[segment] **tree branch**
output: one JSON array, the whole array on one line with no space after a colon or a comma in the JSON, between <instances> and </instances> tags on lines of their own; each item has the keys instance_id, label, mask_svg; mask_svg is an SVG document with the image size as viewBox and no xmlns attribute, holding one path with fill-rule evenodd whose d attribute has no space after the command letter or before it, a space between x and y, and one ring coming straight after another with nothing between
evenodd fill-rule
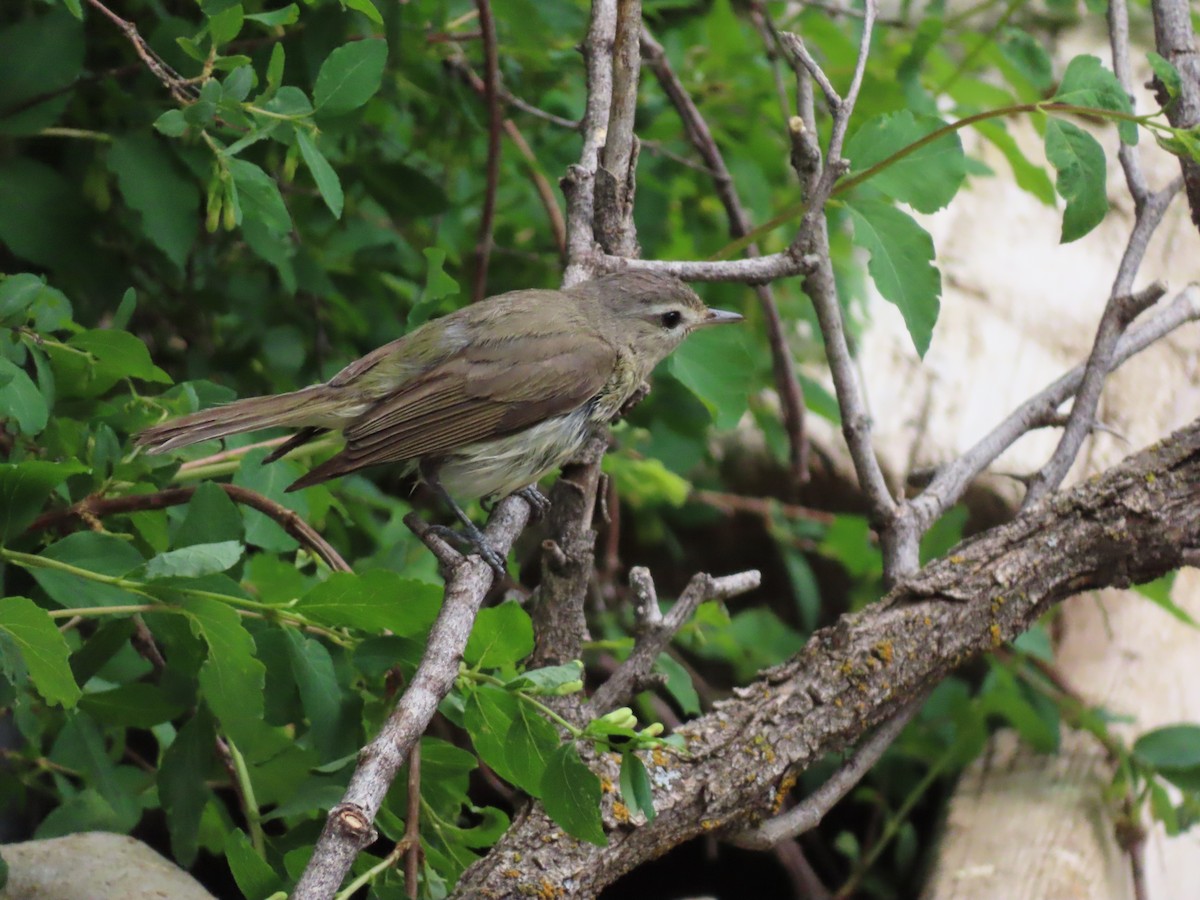
<instances>
[{"instance_id":1,"label":"tree branch","mask_svg":"<svg viewBox=\"0 0 1200 900\"><path fill-rule=\"evenodd\" d=\"M1112 366L1112 359L1118 340L1130 324L1165 293L1165 287L1157 284L1135 294L1130 291L1149 241L1181 184L1176 182L1147 198L1137 209L1136 218L1088 359L1081 384L1063 433L1052 457L1031 480L1022 507L1028 507L1059 486L1073 463L1085 438L1091 431L1106 377Z\"/></svg>"},{"instance_id":2,"label":"tree branch","mask_svg":"<svg viewBox=\"0 0 1200 900\"><path fill-rule=\"evenodd\" d=\"M696 609L703 602L735 596L758 587L762 576L756 569L718 578L701 572L693 576L687 587L666 615L661 614L654 585L649 570L643 567L636 567L630 571L629 579L636 598L640 635L630 655L594 693L589 704L592 715L601 715L626 702L641 688L659 656L680 628L690 620Z\"/></svg>"},{"instance_id":3,"label":"tree branch","mask_svg":"<svg viewBox=\"0 0 1200 900\"><path fill-rule=\"evenodd\" d=\"M1175 127L1187 129L1200 125L1200 54L1197 50L1188 0L1151 0L1157 52L1173 65L1179 73L1181 82L1180 96L1171 103L1164 89L1159 85L1158 99L1165 108L1169 122ZM1200 163L1182 156L1180 162L1193 223L1200 229Z\"/></svg>"},{"instance_id":4,"label":"tree branch","mask_svg":"<svg viewBox=\"0 0 1200 900\"><path fill-rule=\"evenodd\" d=\"M919 496L909 501L919 528L925 529L959 500L971 482L1012 444L1033 427L1037 427L1077 390L1083 379L1084 367L1081 363L1021 405L968 451L938 473ZM1193 285L1181 292L1157 315L1121 336L1113 355L1110 371L1186 323L1200 319L1200 287Z\"/></svg>"},{"instance_id":5,"label":"tree branch","mask_svg":"<svg viewBox=\"0 0 1200 900\"><path fill-rule=\"evenodd\" d=\"M456 679L462 654L479 608L495 576L488 564L477 557L467 557L458 562L447 574L444 603L429 635L424 654L412 679L377 736L359 753L358 762L341 801L332 809L309 862L292 896L292 900L321 900L334 895L358 853L376 838L373 823L392 781ZM531 509L524 499L509 496L495 508L484 534L490 545L505 555L526 524Z\"/></svg>"},{"instance_id":6,"label":"tree branch","mask_svg":"<svg viewBox=\"0 0 1200 900\"><path fill-rule=\"evenodd\" d=\"M536 889L569 890L589 897L633 868L696 835L736 833L773 814L789 776L857 740L877 723L887 720L968 659L991 650L1025 630L1051 606L1081 591L1150 580L1179 566L1186 548L1200 546L1200 424L1199 420L1110 471L956 547L952 555L931 564L869 608L816 633L797 657L769 671L710 713L682 727L688 756L666 759L651 769L657 815L652 824L618 824L608 811L606 848L575 841L545 841L554 827L537 808L518 821L487 856L464 873L454 897L520 897ZM597 764L615 781L615 763L605 758Z\"/></svg>"}]
</instances>

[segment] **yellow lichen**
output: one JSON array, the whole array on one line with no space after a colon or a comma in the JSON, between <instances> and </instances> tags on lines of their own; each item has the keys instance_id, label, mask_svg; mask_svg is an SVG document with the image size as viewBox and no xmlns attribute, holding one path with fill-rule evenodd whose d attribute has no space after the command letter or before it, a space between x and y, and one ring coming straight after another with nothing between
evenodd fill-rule
<instances>
[{"instance_id":1,"label":"yellow lichen","mask_svg":"<svg viewBox=\"0 0 1200 900\"><path fill-rule=\"evenodd\" d=\"M1004 643L1000 626L996 623L992 623L989 629L991 634L992 642L993 647L999 647Z\"/></svg>"},{"instance_id":2,"label":"yellow lichen","mask_svg":"<svg viewBox=\"0 0 1200 900\"><path fill-rule=\"evenodd\" d=\"M890 665L894 658L894 648L891 641L884 640L876 643L873 648L874 652L880 661L885 665Z\"/></svg>"},{"instance_id":3,"label":"yellow lichen","mask_svg":"<svg viewBox=\"0 0 1200 900\"><path fill-rule=\"evenodd\" d=\"M772 814L774 815L780 812L788 795L795 785L797 781L796 775L789 773L782 778L776 792L772 805Z\"/></svg>"},{"instance_id":4,"label":"yellow lichen","mask_svg":"<svg viewBox=\"0 0 1200 900\"><path fill-rule=\"evenodd\" d=\"M631 817L628 807L620 801L614 801L612 809L612 813L617 822L624 824L629 822Z\"/></svg>"}]
</instances>

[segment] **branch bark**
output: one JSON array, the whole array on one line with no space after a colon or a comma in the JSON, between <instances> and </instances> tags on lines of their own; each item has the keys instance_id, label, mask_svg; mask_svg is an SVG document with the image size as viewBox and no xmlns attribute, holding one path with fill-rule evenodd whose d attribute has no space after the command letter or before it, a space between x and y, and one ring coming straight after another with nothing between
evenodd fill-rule
<instances>
[{"instance_id":1,"label":"branch bark","mask_svg":"<svg viewBox=\"0 0 1200 900\"><path fill-rule=\"evenodd\" d=\"M1022 632L1051 606L1080 591L1150 580L1181 565L1187 549L1200 546L1200 424L1199 420L1110 471L964 543L891 591L882 601L817 633L794 659L766 673L709 714L681 728L689 755L652 761L651 778L659 787L654 800L658 815L652 824L617 824L607 809L607 848L564 839L545 841L556 829L538 808L521 818L489 854L465 873L454 896L520 897L545 888L589 897L638 865L699 834L732 834L775 814L792 782L788 777L852 743L968 659L991 650ZM612 761L600 761L604 774L616 779Z\"/></svg>"},{"instance_id":2,"label":"branch bark","mask_svg":"<svg viewBox=\"0 0 1200 900\"><path fill-rule=\"evenodd\" d=\"M1159 91L1159 101L1166 107L1167 117L1171 124L1178 128L1190 128L1200 125L1200 54L1197 50L1189 0L1152 0L1156 46L1158 53L1175 66L1180 75L1181 85L1180 96L1171 104L1163 89ZM1200 164L1188 158L1181 158L1180 162L1193 223L1200 229Z\"/></svg>"}]
</instances>

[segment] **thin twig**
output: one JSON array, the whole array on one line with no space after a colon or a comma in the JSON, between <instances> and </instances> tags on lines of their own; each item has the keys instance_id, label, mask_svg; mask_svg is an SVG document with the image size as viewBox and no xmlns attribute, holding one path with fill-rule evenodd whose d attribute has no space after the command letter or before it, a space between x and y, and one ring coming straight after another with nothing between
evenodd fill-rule
<instances>
[{"instance_id":1,"label":"thin twig","mask_svg":"<svg viewBox=\"0 0 1200 900\"><path fill-rule=\"evenodd\" d=\"M652 578L645 567L636 567L630 571L630 584L636 598L639 636L631 653L612 675L594 693L590 702L591 710L598 716L625 702L638 691L661 653L676 633L690 618L700 604L710 600L732 597L758 587L762 576L756 569L717 578L704 573L694 575L685 590L666 615L661 614Z\"/></svg>"},{"instance_id":2,"label":"thin twig","mask_svg":"<svg viewBox=\"0 0 1200 900\"><path fill-rule=\"evenodd\" d=\"M971 482L1022 435L1042 421L1077 390L1083 378L1085 366L1079 365L1022 404L969 450L939 472L920 495L909 502L919 528L926 528L959 500ZM1186 323L1200 319L1200 287L1192 285L1179 293L1163 310L1147 321L1123 334L1112 357L1111 369L1115 370L1127 360Z\"/></svg>"},{"instance_id":3,"label":"thin twig","mask_svg":"<svg viewBox=\"0 0 1200 900\"><path fill-rule=\"evenodd\" d=\"M1129 53L1129 24L1126 0L1109 0L1107 7L1108 28L1114 73L1130 101L1131 105L1136 106ZM1140 210L1150 192L1136 148L1121 141L1118 157L1123 169L1127 185L1135 205L1135 209Z\"/></svg>"},{"instance_id":4,"label":"thin twig","mask_svg":"<svg viewBox=\"0 0 1200 900\"><path fill-rule=\"evenodd\" d=\"M777 512L786 518L816 522L822 524L831 524L836 517L834 513L794 504L785 503L770 497L762 498L745 496L737 494L704 490L695 490L689 496L689 500L704 504L727 513L746 513L757 516L768 522Z\"/></svg>"},{"instance_id":5,"label":"thin twig","mask_svg":"<svg viewBox=\"0 0 1200 900\"><path fill-rule=\"evenodd\" d=\"M751 230L750 220L741 202L733 179L706 121L689 93L671 66L662 47L649 31L643 26L641 40L648 64L682 120L690 140L713 174L714 187L726 211L731 236L736 239L746 236ZM772 288L768 283L754 286L764 315L772 358L774 380L783 411L783 422L789 443L789 472L795 485L807 482L809 449L805 425L805 402ZM760 256L756 243L746 247L748 257Z\"/></svg>"},{"instance_id":6,"label":"thin twig","mask_svg":"<svg viewBox=\"0 0 1200 900\"><path fill-rule=\"evenodd\" d=\"M359 851L375 839L373 821L394 778L456 679L461 656L477 612L494 579L494 572L482 558L466 557L447 574L444 603L431 630L415 674L376 737L359 753L357 765L341 801L332 809L306 869L292 895L292 900L319 900L331 896L343 880ZM505 555L527 522L530 508L526 500L510 496L497 506L485 531L485 539L500 553Z\"/></svg>"},{"instance_id":7,"label":"thin twig","mask_svg":"<svg viewBox=\"0 0 1200 900\"><path fill-rule=\"evenodd\" d=\"M595 244L595 232L593 222L596 172L608 122L612 95L613 61L608 49L615 39L616 21L616 0L594 0L587 34L583 46L586 64L587 102L582 124L582 145L579 162L569 167L561 185L567 200L568 262L562 283L568 287L587 279L596 271L591 260Z\"/></svg>"},{"instance_id":8,"label":"thin twig","mask_svg":"<svg viewBox=\"0 0 1200 900\"><path fill-rule=\"evenodd\" d=\"M122 18L111 11L99 0L88 0L89 4L110 20L122 31L146 66L163 84L178 103L189 104L198 97L198 92L191 83L172 68L149 46L133 23Z\"/></svg>"},{"instance_id":9,"label":"thin twig","mask_svg":"<svg viewBox=\"0 0 1200 900\"><path fill-rule=\"evenodd\" d=\"M732 836L729 840L733 844L750 849L765 850L784 840L793 838L817 826L833 806L852 790L888 749L915 715L928 695L928 691L901 709L891 718L880 725L829 778L825 783L793 808L755 827Z\"/></svg>"},{"instance_id":10,"label":"thin twig","mask_svg":"<svg viewBox=\"0 0 1200 900\"><path fill-rule=\"evenodd\" d=\"M1178 179L1161 191L1149 196L1137 209L1135 223L1129 238L1085 368L1084 376L1063 433L1052 457L1030 482L1021 508L1027 508L1058 488L1067 474L1092 426L1106 377L1112 366L1112 358L1118 340L1135 318L1165 294L1166 286L1154 285L1138 293L1131 293L1131 287L1152 236L1160 223L1171 201L1182 185L1182 180Z\"/></svg>"},{"instance_id":11,"label":"thin twig","mask_svg":"<svg viewBox=\"0 0 1200 900\"><path fill-rule=\"evenodd\" d=\"M485 191L482 209L480 214L479 235L476 247L472 297L475 303L486 297L488 267L494 236L495 203L499 177L501 130L501 114L498 93L499 74L496 29L489 0L475 0L480 24L485 57L484 98L488 113L488 132Z\"/></svg>"},{"instance_id":12,"label":"thin twig","mask_svg":"<svg viewBox=\"0 0 1200 900\"><path fill-rule=\"evenodd\" d=\"M68 507L47 511L33 521L27 530L34 531L57 527L72 519L86 520L90 517L100 517L146 510L162 509L187 503L197 490L197 486L184 486L151 493L108 498L92 495ZM336 550L296 512L253 490L232 484L216 483L232 500L262 512L278 524L290 535L320 558L334 571L351 572L351 568Z\"/></svg>"},{"instance_id":13,"label":"thin twig","mask_svg":"<svg viewBox=\"0 0 1200 900\"><path fill-rule=\"evenodd\" d=\"M608 252L625 258L640 255L633 216L638 148L634 129L640 71L641 0L617 0L617 14L612 53L612 95L600 165L596 172L594 223L598 242Z\"/></svg>"},{"instance_id":14,"label":"thin twig","mask_svg":"<svg viewBox=\"0 0 1200 900\"><path fill-rule=\"evenodd\" d=\"M406 844L405 853L405 881L408 897L414 900L418 897L419 877L419 869L422 853L420 841L421 757L419 740L413 744L408 757L407 800L408 800L404 835L403 840Z\"/></svg>"},{"instance_id":15,"label":"thin twig","mask_svg":"<svg viewBox=\"0 0 1200 900\"><path fill-rule=\"evenodd\" d=\"M687 281L706 282L718 281L755 284L808 273L820 263L817 255L789 251L736 260L654 260L634 259L598 253L589 258L598 273L632 270L665 272Z\"/></svg>"}]
</instances>

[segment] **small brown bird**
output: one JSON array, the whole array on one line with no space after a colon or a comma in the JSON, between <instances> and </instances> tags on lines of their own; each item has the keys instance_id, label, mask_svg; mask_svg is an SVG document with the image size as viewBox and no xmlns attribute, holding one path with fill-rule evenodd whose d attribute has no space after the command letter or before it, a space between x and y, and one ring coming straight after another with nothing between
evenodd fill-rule
<instances>
[{"instance_id":1,"label":"small brown bird","mask_svg":"<svg viewBox=\"0 0 1200 900\"><path fill-rule=\"evenodd\" d=\"M344 449L291 484L290 491L381 463L402 462L453 507L471 542L492 567L503 572L503 561L451 496L501 498L531 485L578 453L594 429L613 420L657 365L697 327L741 321L740 314L708 309L691 288L672 276L642 270L603 276L564 290L522 290L495 296L435 320L349 364L328 382L283 394L245 399L175 419L141 432L136 443L155 453L229 435L277 426L300 429L267 459L273 460L327 431L338 430L346 437Z\"/></svg>"}]
</instances>

